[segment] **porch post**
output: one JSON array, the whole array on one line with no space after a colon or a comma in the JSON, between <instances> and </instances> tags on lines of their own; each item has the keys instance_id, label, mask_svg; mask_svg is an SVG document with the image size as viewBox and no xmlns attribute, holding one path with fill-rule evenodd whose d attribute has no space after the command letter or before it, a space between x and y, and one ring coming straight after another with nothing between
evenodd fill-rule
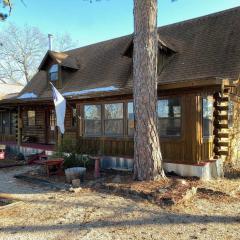
<instances>
[{"instance_id":1,"label":"porch post","mask_svg":"<svg viewBox=\"0 0 240 240\"><path fill-rule=\"evenodd\" d=\"M19 105L18 108L18 114L17 129L17 143L19 148L22 142L22 122L21 113L21 109Z\"/></svg>"}]
</instances>

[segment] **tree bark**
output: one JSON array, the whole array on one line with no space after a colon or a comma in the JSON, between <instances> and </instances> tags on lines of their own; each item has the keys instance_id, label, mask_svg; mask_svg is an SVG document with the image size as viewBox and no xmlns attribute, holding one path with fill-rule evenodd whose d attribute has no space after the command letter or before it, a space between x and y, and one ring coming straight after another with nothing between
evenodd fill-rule
<instances>
[{"instance_id":1,"label":"tree bark","mask_svg":"<svg viewBox=\"0 0 240 240\"><path fill-rule=\"evenodd\" d=\"M162 155L160 149L160 144L157 126L157 59L158 45L157 22L157 0L134 0L134 42L133 65L133 93L134 97L135 119L134 151L134 178L137 180L154 180L165 177L165 176L162 166Z\"/></svg>"}]
</instances>

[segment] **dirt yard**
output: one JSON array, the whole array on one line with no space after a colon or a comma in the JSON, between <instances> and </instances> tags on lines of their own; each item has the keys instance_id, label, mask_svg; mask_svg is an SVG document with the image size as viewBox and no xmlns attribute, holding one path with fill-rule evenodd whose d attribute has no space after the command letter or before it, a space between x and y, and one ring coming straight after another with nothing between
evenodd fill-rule
<instances>
[{"instance_id":1,"label":"dirt yard","mask_svg":"<svg viewBox=\"0 0 240 240\"><path fill-rule=\"evenodd\" d=\"M15 167L17 168L0 169L0 197L7 197L17 200L12 204L0 207L0 240L20 239L27 240L45 240L52 239L56 240L91 239L102 239L106 240L111 239L178 239L240 239L239 233L240 225L240 180L224 180L205 183L200 183L200 187L206 187L226 192L229 196L219 195L211 195L211 193L203 190L188 201L177 205L169 209L163 209L146 201L139 199L134 200L106 193L95 192L90 190L84 189L77 193L73 193L65 191L52 191L49 189L31 185L22 181L14 179L13 175L29 170L29 167Z\"/></svg>"}]
</instances>

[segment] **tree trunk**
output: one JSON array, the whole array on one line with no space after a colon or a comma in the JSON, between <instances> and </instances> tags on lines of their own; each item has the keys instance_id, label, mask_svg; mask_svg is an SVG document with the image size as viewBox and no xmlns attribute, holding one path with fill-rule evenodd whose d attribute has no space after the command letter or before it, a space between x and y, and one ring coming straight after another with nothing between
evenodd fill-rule
<instances>
[{"instance_id":1,"label":"tree trunk","mask_svg":"<svg viewBox=\"0 0 240 240\"><path fill-rule=\"evenodd\" d=\"M165 177L162 165L162 157L160 149L160 144L157 126L157 59L158 45L157 22L157 0L134 0L134 43L133 66L133 93L134 97L135 119L134 153L134 178L137 180L154 180Z\"/></svg>"}]
</instances>

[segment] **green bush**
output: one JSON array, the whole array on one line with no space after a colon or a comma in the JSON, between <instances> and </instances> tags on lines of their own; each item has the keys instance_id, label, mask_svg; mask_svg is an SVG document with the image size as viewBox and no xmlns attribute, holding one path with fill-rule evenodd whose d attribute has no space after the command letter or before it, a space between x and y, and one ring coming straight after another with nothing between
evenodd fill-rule
<instances>
[{"instance_id":1,"label":"green bush","mask_svg":"<svg viewBox=\"0 0 240 240\"><path fill-rule=\"evenodd\" d=\"M75 141L68 137L64 137L61 145L57 147L55 154L52 156L57 158L60 157L64 158L64 163L63 165L64 169L74 167L85 167L89 170L94 168L94 161L91 160L87 155L83 153L81 147L78 145L82 145L80 144L77 145ZM94 152L92 151L88 152L87 153L87 154L91 154Z\"/></svg>"},{"instance_id":2,"label":"green bush","mask_svg":"<svg viewBox=\"0 0 240 240\"><path fill-rule=\"evenodd\" d=\"M78 155L74 153L71 153L65 156L64 157L64 161L63 165L64 169L75 167L86 167L88 170L91 165L91 162L88 156L86 155Z\"/></svg>"},{"instance_id":3,"label":"green bush","mask_svg":"<svg viewBox=\"0 0 240 240\"><path fill-rule=\"evenodd\" d=\"M60 153L75 153L76 151L76 142L72 140L72 139L68 137L64 137L62 141L62 143L59 147L58 145L56 151Z\"/></svg>"}]
</instances>

